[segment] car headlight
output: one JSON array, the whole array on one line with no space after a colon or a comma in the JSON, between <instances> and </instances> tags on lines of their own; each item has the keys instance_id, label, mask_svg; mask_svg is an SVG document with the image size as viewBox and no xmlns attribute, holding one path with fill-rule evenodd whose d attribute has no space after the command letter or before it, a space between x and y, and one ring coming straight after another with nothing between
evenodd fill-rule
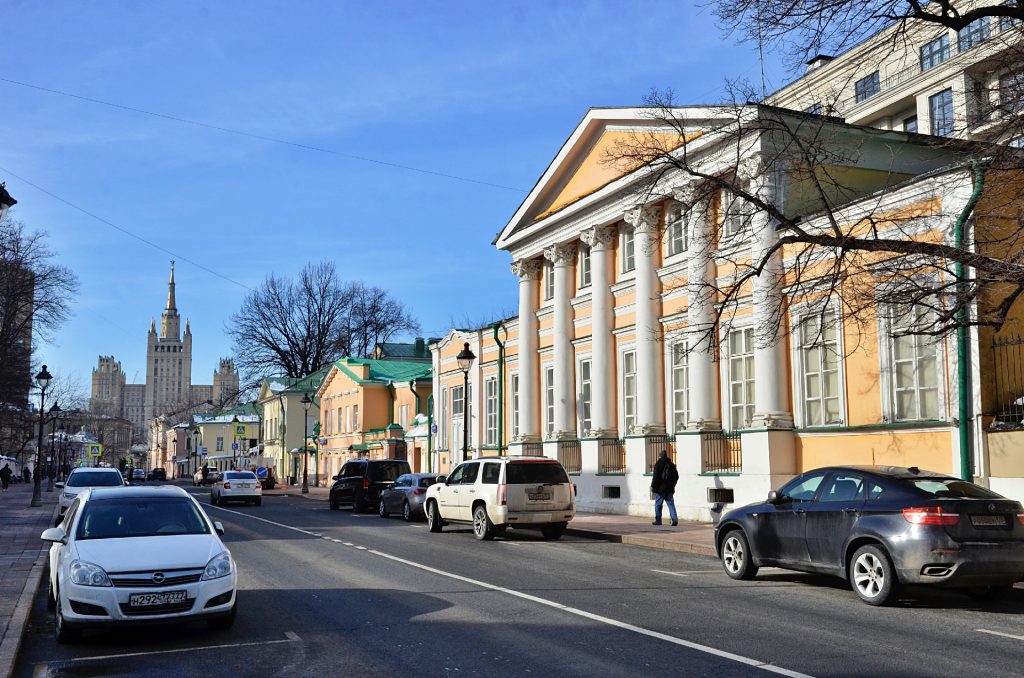
<instances>
[{"instance_id":1,"label":"car headlight","mask_svg":"<svg viewBox=\"0 0 1024 678\"><path fill-rule=\"evenodd\" d=\"M71 563L70 570L71 581L75 584L87 586L112 586L106 572L100 567L94 564L82 561L76 560Z\"/></svg>"},{"instance_id":2,"label":"car headlight","mask_svg":"<svg viewBox=\"0 0 1024 678\"><path fill-rule=\"evenodd\" d=\"M233 569L233 563L229 552L225 551L211 559L207 564L202 579L205 580L210 580L226 576L232 573Z\"/></svg>"}]
</instances>

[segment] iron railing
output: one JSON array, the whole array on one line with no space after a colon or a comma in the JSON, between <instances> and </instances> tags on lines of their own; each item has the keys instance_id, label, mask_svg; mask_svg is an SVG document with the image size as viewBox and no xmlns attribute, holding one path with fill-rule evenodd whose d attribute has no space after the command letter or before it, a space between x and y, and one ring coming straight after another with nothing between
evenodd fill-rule
<instances>
[{"instance_id":1,"label":"iron railing","mask_svg":"<svg viewBox=\"0 0 1024 678\"><path fill-rule=\"evenodd\" d=\"M707 431L701 433L703 454L702 469L703 473L740 473L742 469L742 449L741 438L739 432Z\"/></svg>"},{"instance_id":2,"label":"iron railing","mask_svg":"<svg viewBox=\"0 0 1024 678\"><path fill-rule=\"evenodd\" d=\"M543 443L539 442L523 442L519 447L519 454L526 456L544 456Z\"/></svg>"},{"instance_id":3,"label":"iron railing","mask_svg":"<svg viewBox=\"0 0 1024 678\"><path fill-rule=\"evenodd\" d=\"M598 473L625 473L626 468L625 459L625 452L624 441L613 438L603 438L598 440Z\"/></svg>"},{"instance_id":4,"label":"iron railing","mask_svg":"<svg viewBox=\"0 0 1024 678\"><path fill-rule=\"evenodd\" d=\"M557 457L567 473L580 473L582 470L582 459L581 444L579 440L568 440L557 442Z\"/></svg>"},{"instance_id":5,"label":"iron railing","mask_svg":"<svg viewBox=\"0 0 1024 678\"><path fill-rule=\"evenodd\" d=\"M645 438L645 454L646 462L645 467L648 474L652 473L655 465L662 451L666 451L670 459L675 463L676 449L674 437L666 435L654 435Z\"/></svg>"},{"instance_id":6,"label":"iron railing","mask_svg":"<svg viewBox=\"0 0 1024 678\"><path fill-rule=\"evenodd\" d=\"M993 339L992 352L995 393L994 427L1024 427L1024 339L1020 335Z\"/></svg>"}]
</instances>

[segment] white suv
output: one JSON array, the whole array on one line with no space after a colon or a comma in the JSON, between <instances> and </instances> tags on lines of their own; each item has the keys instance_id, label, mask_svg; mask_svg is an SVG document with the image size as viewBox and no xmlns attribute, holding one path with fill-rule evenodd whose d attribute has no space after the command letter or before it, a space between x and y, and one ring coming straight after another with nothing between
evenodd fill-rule
<instances>
[{"instance_id":1,"label":"white suv","mask_svg":"<svg viewBox=\"0 0 1024 678\"><path fill-rule=\"evenodd\" d=\"M557 460L544 457L511 456L475 459L459 464L447 478L442 477L427 489L425 508L430 532L440 532L446 523L471 523L476 539L489 540L509 527L540 528L546 539L559 539L575 513L575 492L566 472Z\"/></svg>"},{"instance_id":2,"label":"white suv","mask_svg":"<svg viewBox=\"0 0 1024 678\"><path fill-rule=\"evenodd\" d=\"M127 484L119 470L115 468L103 467L80 467L72 470L65 482L55 483L55 487L60 488L58 524L62 519L65 513L79 493L85 489L95 487L121 487Z\"/></svg>"}]
</instances>

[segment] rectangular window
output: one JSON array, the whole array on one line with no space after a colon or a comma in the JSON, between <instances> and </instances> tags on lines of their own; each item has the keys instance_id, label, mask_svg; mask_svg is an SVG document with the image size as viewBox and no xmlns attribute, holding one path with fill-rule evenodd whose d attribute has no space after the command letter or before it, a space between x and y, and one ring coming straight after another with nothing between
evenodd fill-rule
<instances>
[{"instance_id":1,"label":"rectangular window","mask_svg":"<svg viewBox=\"0 0 1024 678\"><path fill-rule=\"evenodd\" d=\"M336 433L344 433L345 431L343 427L344 423L343 414L343 409L340 405L336 410Z\"/></svg>"},{"instance_id":2,"label":"rectangular window","mask_svg":"<svg viewBox=\"0 0 1024 678\"><path fill-rule=\"evenodd\" d=\"M903 121L903 131L909 133L918 133L918 119L916 115L907 117Z\"/></svg>"},{"instance_id":3,"label":"rectangular window","mask_svg":"<svg viewBox=\"0 0 1024 678\"><path fill-rule=\"evenodd\" d=\"M933 321L931 311L915 306L910 312L893 312L891 340L892 380L894 415L896 421L935 420L939 419L938 356L936 338L919 334L908 334L927 328Z\"/></svg>"},{"instance_id":4,"label":"rectangular window","mask_svg":"<svg viewBox=\"0 0 1024 678\"><path fill-rule=\"evenodd\" d=\"M581 360L579 364L580 385L579 412L579 427L580 435L585 435L592 427L591 411L592 395L591 360Z\"/></svg>"},{"instance_id":5,"label":"rectangular window","mask_svg":"<svg viewBox=\"0 0 1024 678\"><path fill-rule=\"evenodd\" d=\"M628 230L624 230L621 237L622 251L621 262L622 266L621 269L623 273L629 272L635 270L635 235L632 229Z\"/></svg>"},{"instance_id":6,"label":"rectangular window","mask_svg":"<svg viewBox=\"0 0 1024 678\"><path fill-rule=\"evenodd\" d=\"M622 377L623 411L623 433L628 434L635 427L637 414L636 407L637 379L636 356L634 350L623 353Z\"/></svg>"},{"instance_id":7,"label":"rectangular window","mask_svg":"<svg viewBox=\"0 0 1024 678\"><path fill-rule=\"evenodd\" d=\"M958 47L961 52L976 46L989 39L990 35L990 25L988 17L982 17L969 24L958 32Z\"/></svg>"},{"instance_id":8,"label":"rectangular window","mask_svg":"<svg viewBox=\"0 0 1024 678\"><path fill-rule=\"evenodd\" d=\"M999 100L1001 112L1016 115L1024 112L1024 71L1012 74L1008 74L1000 77L999 82Z\"/></svg>"},{"instance_id":9,"label":"rectangular window","mask_svg":"<svg viewBox=\"0 0 1024 678\"><path fill-rule=\"evenodd\" d=\"M224 438L220 436L219 435L216 439L216 451L224 451Z\"/></svg>"},{"instance_id":10,"label":"rectangular window","mask_svg":"<svg viewBox=\"0 0 1024 678\"><path fill-rule=\"evenodd\" d=\"M447 435L449 420L449 410L448 389L443 387L441 395L441 414L439 430L441 440L439 442L442 449L447 449L447 445L449 441Z\"/></svg>"},{"instance_id":11,"label":"rectangular window","mask_svg":"<svg viewBox=\"0 0 1024 678\"><path fill-rule=\"evenodd\" d=\"M511 394L512 398L511 417L511 435L514 437L519 435L520 424L519 401L519 375L514 373L511 377Z\"/></svg>"},{"instance_id":12,"label":"rectangular window","mask_svg":"<svg viewBox=\"0 0 1024 678\"><path fill-rule=\"evenodd\" d=\"M802 110L805 113L816 115L822 115L823 111L823 106L821 102L816 102L808 106Z\"/></svg>"},{"instance_id":13,"label":"rectangular window","mask_svg":"<svg viewBox=\"0 0 1024 678\"><path fill-rule=\"evenodd\" d=\"M463 385L451 387L451 412L453 417L460 417L464 414Z\"/></svg>"},{"instance_id":14,"label":"rectangular window","mask_svg":"<svg viewBox=\"0 0 1024 678\"><path fill-rule=\"evenodd\" d=\"M544 267L544 300L553 300L555 287L554 278L554 267L551 262L547 262Z\"/></svg>"},{"instance_id":15,"label":"rectangular window","mask_svg":"<svg viewBox=\"0 0 1024 678\"><path fill-rule=\"evenodd\" d=\"M587 246L581 246L579 252L579 288L589 287L591 284L591 249Z\"/></svg>"},{"instance_id":16,"label":"rectangular window","mask_svg":"<svg viewBox=\"0 0 1024 678\"><path fill-rule=\"evenodd\" d=\"M799 326L801 384L803 391L803 413L805 426L822 426L842 423L840 408L840 361L836 315L832 310L821 314L813 314L801 320Z\"/></svg>"},{"instance_id":17,"label":"rectangular window","mask_svg":"<svg viewBox=\"0 0 1024 678\"><path fill-rule=\"evenodd\" d=\"M879 71L876 71L855 82L855 101L858 103L866 100L874 96L880 92L880 78Z\"/></svg>"},{"instance_id":18,"label":"rectangular window","mask_svg":"<svg viewBox=\"0 0 1024 678\"><path fill-rule=\"evenodd\" d=\"M754 332L752 328L732 330L728 337L728 347L729 353L728 368L730 387L729 393L730 401L730 428L734 430L749 427L753 417L755 404L754 399L754 356L753 352Z\"/></svg>"},{"instance_id":19,"label":"rectangular window","mask_svg":"<svg viewBox=\"0 0 1024 678\"><path fill-rule=\"evenodd\" d=\"M485 381L485 428L484 445L498 445L497 434L498 406L498 391L496 378L490 378Z\"/></svg>"},{"instance_id":20,"label":"rectangular window","mask_svg":"<svg viewBox=\"0 0 1024 678\"><path fill-rule=\"evenodd\" d=\"M722 231L726 237L731 237L742 231L746 227L747 217L744 200L737 196L730 191L726 190L722 190L720 194L721 198L721 214Z\"/></svg>"},{"instance_id":21,"label":"rectangular window","mask_svg":"<svg viewBox=\"0 0 1024 678\"><path fill-rule=\"evenodd\" d=\"M922 71L928 70L940 64L949 58L950 54L949 47L949 38L947 33L931 41L920 47L920 67Z\"/></svg>"},{"instance_id":22,"label":"rectangular window","mask_svg":"<svg viewBox=\"0 0 1024 678\"><path fill-rule=\"evenodd\" d=\"M545 432L549 438L554 432L555 395L554 390L554 372L553 367L546 367L544 372L545 382Z\"/></svg>"},{"instance_id":23,"label":"rectangular window","mask_svg":"<svg viewBox=\"0 0 1024 678\"><path fill-rule=\"evenodd\" d=\"M954 126L952 89L947 89L929 97L929 103L931 130L931 134L937 136L950 136L953 132Z\"/></svg>"},{"instance_id":24,"label":"rectangular window","mask_svg":"<svg viewBox=\"0 0 1024 678\"><path fill-rule=\"evenodd\" d=\"M352 426L351 406L346 406L345 416L346 418L346 431L351 432L354 430Z\"/></svg>"},{"instance_id":25,"label":"rectangular window","mask_svg":"<svg viewBox=\"0 0 1024 678\"><path fill-rule=\"evenodd\" d=\"M667 256L679 255L687 249L685 212L681 206L676 205L669 211L666 226L666 236Z\"/></svg>"},{"instance_id":26,"label":"rectangular window","mask_svg":"<svg viewBox=\"0 0 1024 678\"><path fill-rule=\"evenodd\" d=\"M672 345L671 383L672 393L672 432L679 432L685 430L688 420L689 391L688 386L688 354L686 341Z\"/></svg>"},{"instance_id":27,"label":"rectangular window","mask_svg":"<svg viewBox=\"0 0 1024 678\"><path fill-rule=\"evenodd\" d=\"M351 430L358 432L359 428L359 410L358 405L354 405L352 409L353 415L353 429Z\"/></svg>"}]
</instances>

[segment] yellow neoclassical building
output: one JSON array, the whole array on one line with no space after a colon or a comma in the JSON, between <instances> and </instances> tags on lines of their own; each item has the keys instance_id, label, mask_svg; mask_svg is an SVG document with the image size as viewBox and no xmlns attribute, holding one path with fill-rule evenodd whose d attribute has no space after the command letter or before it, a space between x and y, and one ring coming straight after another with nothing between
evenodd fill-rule
<instances>
[{"instance_id":1,"label":"yellow neoclassical building","mask_svg":"<svg viewBox=\"0 0 1024 678\"><path fill-rule=\"evenodd\" d=\"M838 120L752 104L735 110L690 106L673 112L686 126L682 134L659 119L661 112L640 108L591 109L493 243L510 254L519 289L519 316L479 328L453 331L432 344L434 383L432 461L442 470L468 456L512 452L557 456L576 478L579 505L585 510L647 514L651 509L649 469L662 449L675 455L681 475L677 501L686 517L708 520L730 505L759 500L793 474L832 463L913 465L958 475L964 470L1003 493L1024 498L1024 465L1006 458L1007 437L995 444L1000 407L1020 395L1020 385L997 386L992 331L970 331L966 390L957 386L956 337L926 338L912 332L929 321L929 308L862 308L855 318L849 315L850 301L871 280L846 280L835 290L791 289L795 267L812 272L791 247L782 247L769 214L749 209L712 179L729 174L731 184L801 220L808 229L827 228L831 217L848 225L869 224L883 234L934 240L953 237L953 221L972 196L971 147L945 145L923 137L847 125ZM746 132L776 126L807 131L844 149L814 171L795 170L776 136L757 132L746 142ZM610 152L640 137L687 155L687 171L644 166L624 171L608 160ZM981 198L974 226L978 232L1007 227L1014 204L1006 175L991 180ZM842 178L842 186L826 196L835 208L823 214L813 185L823 174ZM764 258L766 270L731 289L743 268ZM476 358L466 373L458 364L457 355L467 347ZM961 427L960 411L971 416Z\"/></svg>"}]
</instances>

